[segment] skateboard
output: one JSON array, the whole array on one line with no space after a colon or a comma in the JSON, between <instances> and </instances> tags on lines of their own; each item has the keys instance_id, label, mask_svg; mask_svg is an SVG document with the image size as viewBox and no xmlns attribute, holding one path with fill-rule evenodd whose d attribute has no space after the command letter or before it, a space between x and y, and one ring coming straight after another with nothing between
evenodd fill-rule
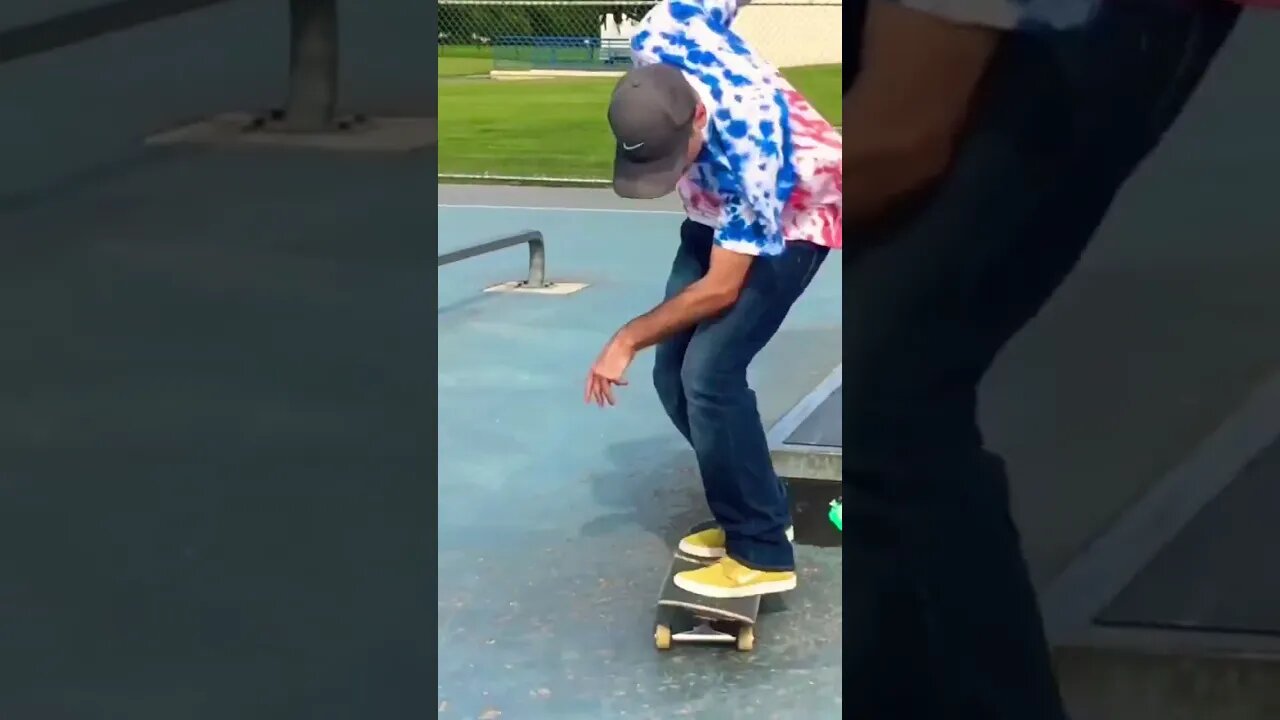
<instances>
[{"instance_id":1,"label":"skateboard","mask_svg":"<svg viewBox=\"0 0 1280 720\"><path fill-rule=\"evenodd\" d=\"M674 584L674 577L677 573L702 567L710 562L687 556L676 551L658 600L658 616L654 636L657 649L668 650L675 643L735 644L738 650L748 652L754 648L754 625L759 612L761 596L724 599L700 596L681 589Z\"/></svg>"}]
</instances>

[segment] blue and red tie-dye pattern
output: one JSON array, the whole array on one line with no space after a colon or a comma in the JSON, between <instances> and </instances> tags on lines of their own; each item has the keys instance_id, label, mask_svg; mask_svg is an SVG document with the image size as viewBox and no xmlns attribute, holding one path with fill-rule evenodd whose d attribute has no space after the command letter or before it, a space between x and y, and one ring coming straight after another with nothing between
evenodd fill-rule
<instances>
[{"instance_id":1,"label":"blue and red tie-dye pattern","mask_svg":"<svg viewBox=\"0 0 1280 720\"><path fill-rule=\"evenodd\" d=\"M631 42L636 65L666 63L682 69L710 112L705 149L677 187L690 219L717 228L716 244L745 254L781 254L787 241L805 241L836 249L842 247L842 141L839 133L770 65L729 28L741 7L751 0L664 0L645 16ZM1102 0L894 0L905 6L952 20L1017 31L1058 30L1081 26L1095 15Z\"/></svg>"},{"instance_id":2,"label":"blue and red tie-dye pattern","mask_svg":"<svg viewBox=\"0 0 1280 720\"><path fill-rule=\"evenodd\" d=\"M782 254L786 242L805 241L832 248L841 248L842 146L840 134L770 65L729 28L744 0L667 0L654 7L641 22L631 44L635 65L665 63L681 69L710 113L704 149L677 188L691 220L716 228L715 242L724 249L753 256Z\"/></svg>"}]
</instances>

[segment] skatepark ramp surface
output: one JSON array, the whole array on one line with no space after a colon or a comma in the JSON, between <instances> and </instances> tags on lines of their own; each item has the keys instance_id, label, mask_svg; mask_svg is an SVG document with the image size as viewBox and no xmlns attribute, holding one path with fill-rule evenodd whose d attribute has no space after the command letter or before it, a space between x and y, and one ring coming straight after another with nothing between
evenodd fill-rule
<instances>
[{"instance_id":1,"label":"skatepark ramp surface","mask_svg":"<svg viewBox=\"0 0 1280 720\"><path fill-rule=\"evenodd\" d=\"M410 677L433 664L425 647L430 597L418 538L435 489L421 486L436 451L421 435L422 411L434 402L424 370L435 350L434 332L418 332L428 297L429 239L436 231L435 218L420 202L434 165L430 154L391 159L350 154L165 151L28 201L0 205L0 322L14 351L0 354L0 639L0 718L122 717L140 720L253 718L322 716L334 708L357 708L373 717L397 717L422 703Z\"/></svg>"},{"instance_id":2,"label":"skatepark ramp surface","mask_svg":"<svg viewBox=\"0 0 1280 720\"><path fill-rule=\"evenodd\" d=\"M683 214L668 202L623 202L604 191L488 187L440 189L439 233L442 256L523 227L539 228L554 266L549 281L587 284L573 295L485 293L485 289L523 274L526 260L517 252L491 252L438 268L439 542L439 717L616 718L788 718L795 707L807 707L814 718L840 716L841 558L839 548L798 548L798 587L760 609L742 652L740 630L721 643L682 643L691 628L660 618L659 599L678 539L708 516L692 452L668 420L650 384L652 352L637 356L615 406L604 409L583 404L583 385L590 363L618 327L661 301ZM772 424L839 363L839 263L827 263L785 321L775 344L762 352L750 370L762 415Z\"/></svg>"}]
</instances>

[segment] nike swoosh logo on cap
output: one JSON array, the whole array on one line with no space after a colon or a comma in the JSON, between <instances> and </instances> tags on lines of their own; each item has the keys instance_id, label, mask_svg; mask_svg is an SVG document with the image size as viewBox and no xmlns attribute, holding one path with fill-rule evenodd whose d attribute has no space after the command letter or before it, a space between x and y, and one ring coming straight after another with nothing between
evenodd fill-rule
<instances>
[{"instance_id":1,"label":"nike swoosh logo on cap","mask_svg":"<svg viewBox=\"0 0 1280 720\"><path fill-rule=\"evenodd\" d=\"M638 149L644 145L644 141L633 145L629 145L625 143L622 143L622 146L625 151L632 151Z\"/></svg>"}]
</instances>

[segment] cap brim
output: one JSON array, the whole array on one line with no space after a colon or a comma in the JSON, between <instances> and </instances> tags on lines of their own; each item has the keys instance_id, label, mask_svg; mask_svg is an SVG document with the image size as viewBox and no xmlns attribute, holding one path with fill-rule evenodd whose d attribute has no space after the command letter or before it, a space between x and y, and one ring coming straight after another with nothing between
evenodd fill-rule
<instances>
[{"instance_id":1,"label":"cap brim","mask_svg":"<svg viewBox=\"0 0 1280 720\"><path fill-rule=\"evenodd\" d=\"M678 151L668 156L643 162L637 162L627 157L619 146L615 155L613 182L614 190L619 196L632 199L657 199L674 191L686 168L684 153Z\"/></svg>"}]
</instances>

